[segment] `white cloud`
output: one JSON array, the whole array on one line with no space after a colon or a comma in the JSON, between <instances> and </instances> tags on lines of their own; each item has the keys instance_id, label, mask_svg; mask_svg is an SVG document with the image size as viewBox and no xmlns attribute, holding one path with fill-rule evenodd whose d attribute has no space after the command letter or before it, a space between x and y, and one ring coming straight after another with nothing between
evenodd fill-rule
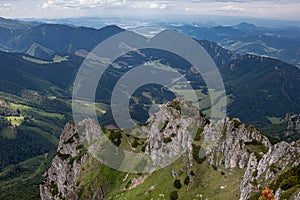
<instances>
[{"instance_id":1,"label":"white cloud","mask_svg":"<svg viewBox=\"0 0 300 200\"><path fill-rule=\"evenodd\" d=\"M0 10L7 11L11 11L15 10L15 7L10 3L3 3L2 5L2 9L1 7Z\"/></svg>"},{"instance_id":2,"label":"white cloud","mask_svg":"<svg viewBox=\"0 0 300 200\"><path fill-rule=\"evenodd\" d=\"M228 6L224 6L217 9L215 9L219 11L232 12L241 12L246 10L245 8L234 5L226 5Z\"/></svg>"},{"instance_id":3,"label":"white cloud","mask_svg":"<svg viewBox=\"0 0 300 200\"><path fill-rule=\"evenodd\" d=\"M283 19L296 20L300 21L300 14L299 10L300 4L300 0L216 0L0 0L0 16L15 18L31 18L29 17L46 18L73 17L90 16L125 16L134 16L138 17L147 15L151 17L167 15L213 15L236 16L255 18Z\"/></svg>"},{"instance_id":4,"label":"white cloud","mask_svg":"<svg viewBox=\"0 0 300 200\"><path fill-rule=\"evenodd\" d=\"M121 6L126 3L126 0L48 0L47 2L43 3L41 7L45 9L50 8L62 8L64 9L69 8L84 9L100 7L107 6Z\"/></svg>"},{"instance_id":5,"label":"white cloud","mask_svg":"<svg viewBox=\"0 0 300 200\"><path fill-rule=\"evenodd\" d=\"M151 3L150 3L149 8L154 9L164 9L168 6L165 4Z\"/></svg>"},{"instance_id":6,"label":"white cloud","mask_svg":"<svg viewBox=\"0 0 300 200\"><path fill-rule=\"evenodd\" d=\"M168 4L172 4L166 1L145 1L139 0L131 1L133 0L129 1L127 5L129 8L140 9L164 9L168 7Z\"/></svg>"}]
</instances>

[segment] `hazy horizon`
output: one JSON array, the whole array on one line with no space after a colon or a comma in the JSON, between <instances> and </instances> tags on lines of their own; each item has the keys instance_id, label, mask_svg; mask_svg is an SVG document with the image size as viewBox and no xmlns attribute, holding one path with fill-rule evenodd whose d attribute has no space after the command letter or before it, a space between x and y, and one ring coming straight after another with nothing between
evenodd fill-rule
<instances>
[{"instance_id":1,"label":"hazy horizon","mask_svg":"<svg viewBox=\"0 0 300 200\"><path fill-rule=\"evenodd\" d=\"M48 18L70 18L87 17L91 16L96 17L149 17L154 18L171 17L176 15L180 15L184 18L188 18L195 15L216 16L220 16L244 18L249 18L270 20L300 21L300 12L298 12L300 6L300 2L296 0L274 0L276 1L264 0L260 1L256 0L186 0L182 1L176 0L165 0L161 1L143 0L9 0L0 0L0 16L5 18L22 19L31 18L35 19Z\"/></svg>"}]
</instances>

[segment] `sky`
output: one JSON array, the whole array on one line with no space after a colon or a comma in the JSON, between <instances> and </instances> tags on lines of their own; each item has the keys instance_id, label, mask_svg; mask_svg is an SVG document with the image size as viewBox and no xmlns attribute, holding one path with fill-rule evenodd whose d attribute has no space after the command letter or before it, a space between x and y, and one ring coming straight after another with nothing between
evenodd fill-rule
<instances>
[{"instance_id":1,"label":"sky","mask_svg":"<svg viewBox=\"0 0 300 200\"><path fill-rule=\"evenodd\" d=\"M0 16L7 18L58 18L91 16L98 17L111 17L115 16L120 17L124 16L133 17L137 17L142 16L155 18L165 16L180 15L184 16L195 15L209 15L232 16L255 18L268 19L276 20L277 19L283 20L300 21L300 0L164 0L160 1L154 0L0 0Z\"/></svg>"}]
</instances>

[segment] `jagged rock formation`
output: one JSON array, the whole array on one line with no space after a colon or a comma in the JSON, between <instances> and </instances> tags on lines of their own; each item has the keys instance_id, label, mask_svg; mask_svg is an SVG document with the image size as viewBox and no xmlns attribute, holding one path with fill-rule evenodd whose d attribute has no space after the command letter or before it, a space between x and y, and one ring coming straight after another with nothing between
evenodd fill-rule
<instances>
[{"instance_id":1,"label":"jagged rock formation","mask_svg":"<svg viewBox=\"0 0 300 200\"><path fill-rule=\"evenodd\" d=\"M296 133L296 134L298 133L299 135L300 131L300 114L293 114L289 113L281 120L281 124L282 123L286 122L287 124L287 128L285 132L285 136L287 136L287 137Z\"/></svg>"},{"instance_id":2,"label":"jagged rock formation","mask_svg":"<svg viewBox=\"0 0 300 200\"><path fill-rule=\"evenodd\" d=\"M230 119L228 117L223 125L221 121L218 124L219 129L216 129L216 125L212 124L205 127L203 134L205 139L203 144L212 143L214 144L207 149L208 158L209 162L213 165L220 166L227 168L236 168L234 167L245 168L248 162L251 155L255 153L258 157L266 151L266 149L270 148L271 144L267 138L263 136L252 126L243 124L237 119ZM257 151L253 151L249 146L254 144L258 146L262 149L257 149Z\"/></svg>"},{"instance_id":3,"label":"jagged rock formation","mask_svg":"<svg viewBox=\"0 0 300 200\"><path fill-rule=\"evenodd\" d=\"M241 193L240 200L245 200L250 198L254 193L258 193L265 187L271 185L279 175L287 169L299 166L300 162L300 144L294 142L290 144L283 142L276 144L272 146L269 140L258 131L255 127L241 123L238 119L231 119L227 118L224 122L219 122L216 124L211 124L206 126L203 132L204 138L204 144L214 144L207 147L206 154L207 154L209 163L215 166L234 169L235 168L242 168L246 169L240 188ZM280 199L281 194L285 191L278 187L277 194L277 199ZM294 200L298 198L290 198Z\"/></svg>"},{"instance_id":4,"label":"jagged rock formation","mask_svg":"<svg viewBox=\"0 0 300 200\"><path fill-rule=\"evenodd\" d=\"M260 191L264 187L269 185L283 172L290 168L299 166L300 162L300 145L296 143L289 144L285 142L281 142L271 147L267 153L259 160L258 160L252 155L249 160L248 164L243 180L241 184L241 199L248 199L252 195L254 191ZM281 194L284 192L279 188L277 191L277 199L279 199Z\"/></svg>"},{"instance_id":5,"label":"jagged rock formation","mask_svg":"<svg viewBox=\"0 0 300 200\"><path fill-rule=\"evenodd\" d=\"M80 139L75 127L74 123L69 122L65 127L61 135L60 140L56 154L52 161L51 167L48 170L45 175L45 177L40 187L40 195L43 200L64 199L78 199L80 189L77 184L76 180L80 173L81 168L81 164L85 162L87 158L86 152L83 146L80 141Z\"/></svg>"},{"instance_id":6,"label":"jagged rock formation","mask_svg":"<svg viewBox=\"0 0 300 200\"><path fill-rule=\"evenodd\" d=\"M196 133L198 128L205 125L205 119L199 115L199 111L195 108L183 103L179 103L179 101L174 101L173 104L177 103L179 107L176 109L173 108L171 104L161 107L160 111L149 119L149 124L147 130L148 134L146 150L145 152L150 154L152 161L156 164L160 163L163 167L168 165L167 160L175 161L173 159L180 156L187 151L189 163L188 165L192 165L193 156L192 155L192 145L193 139Z\"/></svg>"},{"instance_id":7,"label":"jagged rock formation","mask_svg":"<svg viewBox=\"0 0 300 200\"><path fill-rule=\"evenodd\" d=\"M181 155L183 150L187 151L183 156L183 165L177 170L172 167L169 172L170 178L177 179L184 173L186 177L184 181L191 184L186 189L191 192L196 191L199 197L201 193L201 189L192 186L199 184L193 174L195 169L201 167L204 160L216 169L211 172L216 175L225 170L228 176L238 169L242 174L235 178L239 181L235 187L240 190L240 195L233 198L242 200L257 199L263 189L268 186L273 187L277 199L299 199L300 191L296 186L292 191L280 182L289 181L284 179L285 174L295 173L299 168L300 160L300 142L290 143L282 142L274 145L253 126L244 124L240 120L228 118L211 124L194 108L189 108L187 103L178 107L178 102L161 107L160 111L152 116L144 129L148 134L148 138L143 142L120 132L120 144L124 147L131 144L130 148L135 151L139 149L138 145L143 145L145 153L149 155L154 163L162 163L172 157ZM147 195L156 189L156 185L152 185L147 189L139 187L153 176L152 172L142 175L131 175L116 171L109 172L120 178L116 180L115 187L112 183L111 175L101 174L101 164L90 156L80 140L74 124L68 123L62 133L57 153L40 187L42 199L103 199L109 190L119 191L116 196L111 196L107 199L118 199L123 192L130 191L138 188L143 191L143 195ZM92 120L87 119L82 122L86 128L86 140L95 141L94 134L88 135L90 133L99 132L99 129ZM79 196L83 188L88 191L88 196L83 197ZM193 138L194 129L198 129L197 143ZM98 176L89 176L84 174L95 173L90 171L97 171ZM183 111L189 115L181 117ZM93 152L95 149L89 147L89 152ZM83 184L95 183L88 187ZM198 163L195 156L202 159ZM221 190L224 190L225 186L221 185ZM133 146L132 141L138 144Z\"/></svg>"}]
</instances>

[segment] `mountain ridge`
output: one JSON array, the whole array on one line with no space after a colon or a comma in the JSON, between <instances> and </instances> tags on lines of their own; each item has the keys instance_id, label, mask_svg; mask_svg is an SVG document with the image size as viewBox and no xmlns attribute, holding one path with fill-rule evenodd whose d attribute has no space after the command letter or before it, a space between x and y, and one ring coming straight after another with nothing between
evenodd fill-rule
<instances>
[{"instance_id":1,"label":"mountain ridge","mask_svg":"<svg viewBox=\"0 0 300 200\"><path fill-rule=\"evenodd\" d=\"M62 134L58 151L40 187L42 199L60 199L72 194L75 199L85 199L95 197L102 199L122 199L127 197L144 199L155 198L162 194L165 198L173 194L172 190L179 195L179 199L195 197L200 194L205 198L239 199L241 200L256 199L263 189L268 186L272 186L276 195L276 200L283 196L293 199L292 196L300 196L300 190L295 183L287 187L281 184L273 185L279 177L291 168L299 166L300 146L299 142L290 144L283 142L273 145L269 141L265 136L261 135L255 127L244 124L237 119L232 119L228 118L224 121L216 124L212 123L207 123L200 128L199 134L192 143L192 149L187 150L192 153L192 157L187 153L174 164L166 168L153 173L140 174L134 175L109 169L90 156L87 150L82 145L80 148L80 138L73 122L69 122L66 126L65 130ZM200 173L202 168L217 176L216 174L224 174L220 176L222 181L217 183L211 190L219 188L218 194L207 191L207 185L211 186L210 179L205 179L204 174ZM165 112L159 111L152 119L153 121L164 119ZM133 140L129 137L121 136L121 145L128 142L133 145ZM169 120L164 131L168 132L169 123L172 127L176 126L177 121L169 118ZM161 174L161 179L156 178L154 182L151 181L152 189L148 189L148 181L158 174ZM178 180L184 181L184 186L177 187L175 183ZM88 120L89 126L94 127L88 130L96 129L97 125L91 125L92 120ZM66 186L74 180L80 181L72 184L77 188ZM154 147L148 147L145 152L149 152L154 151ZM297 189L292 193L287 193L290 188ZM282 170L275 173L274 162L277 168ZM59 162L64 162L63 167L58 170L57 166L62 166ZM162 190L155 186L165 184ZM76 137L77 139L69 143L71 137ZM206 181L204 185L200 185L202 178ZM118 183L109 179L109 177L114 177ZM174 186L166 184L174 181ZM90 177L92 172L98 175ZM70 181L63 177L71 177ZM89 177L89 182L85 182L87 177ZM177 138L177 133L175 133L174 140ZM185 189L190 192L188 196ZM159 140L158 136L153 140ZM72 148L66 147L69 145L73 146ZM77 153L73 155L75 148ZM237 191L232 189L241 188ZM82 150L86 153L80 154ZM203 158L203 151L205 151L205 155ZM138 141L138 146L142 144ZM157 159L156 155L152 159ZM56 179L61 181L56 183ZM80 167L81 172L77 171ZM155 133L158 134L166 135L161 133ZM229 184L228 180L233 184Z\"/></svg>"}]
</instances>

